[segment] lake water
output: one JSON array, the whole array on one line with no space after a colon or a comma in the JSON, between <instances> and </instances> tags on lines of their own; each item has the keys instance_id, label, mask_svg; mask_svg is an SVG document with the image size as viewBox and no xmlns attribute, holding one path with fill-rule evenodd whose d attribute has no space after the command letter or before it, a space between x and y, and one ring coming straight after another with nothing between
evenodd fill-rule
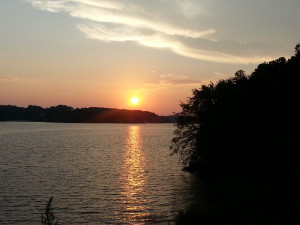
<instances>
[{"instance_id":1,"label":"lake water","mask_svg":"<svg viewBox=\"0 0 300 225\"><path fill-rule=\"evenodd\" d=\"M182 172L176 156L171 157L169 148L175 127L171 124L70 124L48 123L14 122L0 122L0 225L29 224L41 224L40 219L42 210L49 197L53 196L53 208L59 224L84 224L88 225L97 224L166 224L171 223L176 212L194 199L195 179L191 174Z\"/></svg>"}]
</instances>

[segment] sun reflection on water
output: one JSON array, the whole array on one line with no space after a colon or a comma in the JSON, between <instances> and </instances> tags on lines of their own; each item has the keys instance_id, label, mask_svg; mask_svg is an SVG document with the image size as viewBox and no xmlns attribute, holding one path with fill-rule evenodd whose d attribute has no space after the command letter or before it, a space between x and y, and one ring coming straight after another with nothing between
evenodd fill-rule
<instances>
[{"instance_id":1,"label":"sun reflection on water","mask_svg":"<svg viewBox=\"0 0 300 225\"><path fill-rule=\"evenodd\" d=\"M150 214L146 212L148 208L147 205L148 202L146 192L146 187L147 179L145 167L145 158L144 154L142 150L142 143L140 127L138 126L128 126L128 136L126 142L126 147L123 158L122 173L122 186L123 190L122 195L122 199L121 201L125 208L124 212L123 222L138 224L142 224Z\"/></svg>"}]
</instances>

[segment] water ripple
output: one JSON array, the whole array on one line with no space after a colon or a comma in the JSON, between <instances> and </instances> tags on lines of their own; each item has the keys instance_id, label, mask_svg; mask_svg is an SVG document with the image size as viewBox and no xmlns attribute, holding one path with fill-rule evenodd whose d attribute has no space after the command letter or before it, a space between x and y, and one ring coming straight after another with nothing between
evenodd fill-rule
<instances>
[{"instance_id":1,"label":"water ripple","mask_svg":"<svg viewBox=\"0 0 300 225\"><path fill-rule=\"evenodd\" d=\"M181 172L176 157L169 158L169 146L173 133L174 127L169 124L148 124L138 125L116 124L73 124L0 122L0 129L0 221L0 225L15 225L40 224L40 214L50 196L54 197L53 204L56 216L61 224L85 224L89 225L100 224L145 224L154 222L158 224L166 224L172 221L175 212L185 205L194 196L190 186L192 175Z\"/></svg>"}]
</instances>

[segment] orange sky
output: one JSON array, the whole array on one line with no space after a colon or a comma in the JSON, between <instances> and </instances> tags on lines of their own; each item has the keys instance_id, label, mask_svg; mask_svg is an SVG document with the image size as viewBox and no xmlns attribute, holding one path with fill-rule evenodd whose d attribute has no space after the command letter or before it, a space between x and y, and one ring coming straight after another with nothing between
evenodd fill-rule
<instances>
[{"instance_id":1,"label":"orange sky","mask_svg":"<svg viewBox=\"0 0 300 225\"><path fill-rule=\"evenodd\" d=\"M250 74L259 63L283 56L288 57L293 54L293 47L299 42L300 32L298 28L300 2L291 0L242 1L232 0L225 5L221 0L186 1L178 0L169 1L155 0L126 1L122 0L63 0L51 1L22 0L18 1L0 1L0 103L21 106L36 105L47 107L62 104L74 107L103 107L147 110L162 115L168 115L180 111L179 103L191 96L191 90L204 84L233 76L237 70L242 69ZM140 98L140 103L134 106L129 102L132 95Z\"/></svg>"}]
</instances>

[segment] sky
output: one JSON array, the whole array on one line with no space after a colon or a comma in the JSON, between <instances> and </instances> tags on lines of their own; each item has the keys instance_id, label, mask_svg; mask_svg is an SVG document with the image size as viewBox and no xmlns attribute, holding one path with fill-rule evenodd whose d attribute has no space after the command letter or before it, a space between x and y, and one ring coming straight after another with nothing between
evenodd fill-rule
<instances>
[{"instance_id":1,"label":"sky","mask_svg":"<svg viewBox=\"0 0 300 225\"><path fill-rule=\"evenodd\" d=\"M250 75L259 64L282 57L290 58L294 53L294 48L300 41L299 14L300 0L129 0L0 0L0 105L15 105L25 107L32 105L47 107L63 104L76 108L89 107L102 107L126 109L136 109L150 111L160 115L168 115L181 110L179 102L186 102L192 94L192 89L199 88L205 84L234 76L235 72L241 69ZM129 102L132 96L139 97L139 103L134 105Z\"/></svg>"}]
</instances>

